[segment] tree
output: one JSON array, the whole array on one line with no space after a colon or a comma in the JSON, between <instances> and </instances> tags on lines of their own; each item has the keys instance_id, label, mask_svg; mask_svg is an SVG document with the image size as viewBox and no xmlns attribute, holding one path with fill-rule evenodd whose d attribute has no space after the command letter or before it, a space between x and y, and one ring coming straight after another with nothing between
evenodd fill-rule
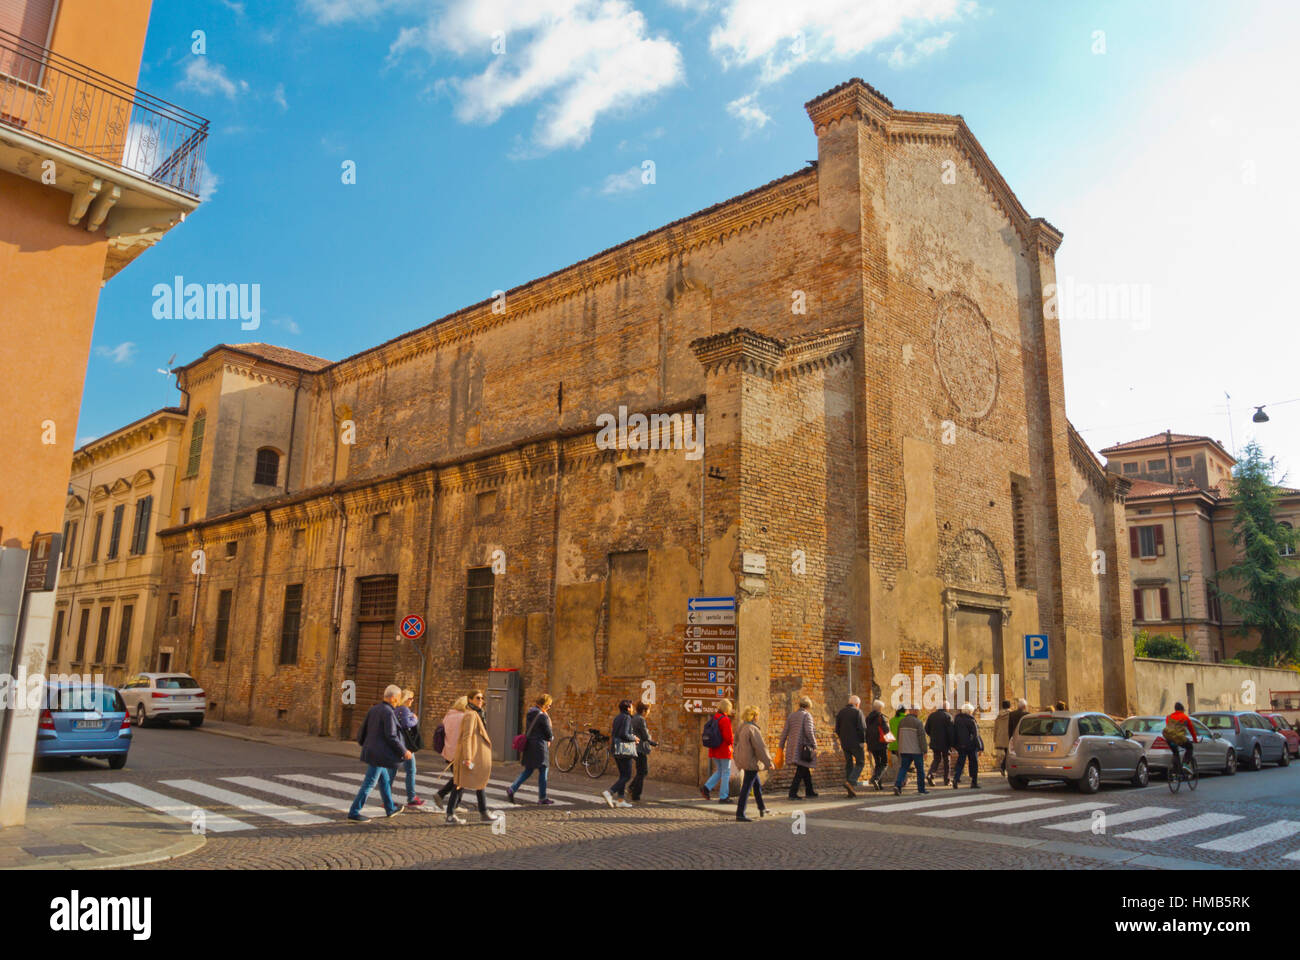
<instances>
[{"instance_id":1,"label":"tree","mask_svg":"<svg viewBox=\"0 0 1300 960\"><path fill-rule=\"evenodd\" d=\"M1134 656L1158 659L1189 661L1195 661L1199 659L1197 655L1187 643L1177 637L1162 634L1150 635L1143 629L1134 638Z\"/></svg>"},{"instance_id":2,"label":"tree","mask_svg":"<svg viewBox=\"0 0 1300 960\"><path fill-rule=\"evenodd\" d=\"M1216 591L1242 623L1237 632L1242 635L1252 628L1258 631L1261 641L1253 659L1274 666L1297 660L1300 655L1300 578L1297 572L1296 532L1278 522L1274 512L1279 490L1273 485L1271 465L1253 440L1245 449L1245 456L1234 468L1234 518L1232 540L1238 548L1240 560L1220 572L1215 579ZM1231 581L1240 586L1243 596L1228 591L1225 581Z\"/></svg>"}]
</instances>

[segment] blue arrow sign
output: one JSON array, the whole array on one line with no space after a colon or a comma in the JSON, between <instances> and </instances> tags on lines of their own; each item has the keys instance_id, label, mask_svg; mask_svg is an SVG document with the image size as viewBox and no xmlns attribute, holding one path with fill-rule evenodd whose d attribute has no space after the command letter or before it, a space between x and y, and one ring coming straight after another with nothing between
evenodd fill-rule
<instances>
[{"instance_id":1,"label":"blue arrow sign","mask_svg":"<svg viewBox=\"0 0 1300 960\"><path fill-rule=\"evenodd\" d=\"M838 651L840 655L849 656L861 656L861 645L859 642L845 641L839 641L838 646Z\"/></svg>"}]
</instances>

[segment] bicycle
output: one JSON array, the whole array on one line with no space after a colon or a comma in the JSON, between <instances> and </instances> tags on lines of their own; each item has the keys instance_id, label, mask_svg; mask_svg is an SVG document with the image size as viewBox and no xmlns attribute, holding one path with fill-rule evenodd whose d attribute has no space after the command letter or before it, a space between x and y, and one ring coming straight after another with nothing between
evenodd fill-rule
<instances>
[{"instance_id":1,"label":"bicycle","mask_svg":"<svg viewBox=\"0 0 1300 960\"><path fill-rule=\"evenodd\" d=\"M1170 793L1177 793L1185 780L1190 790L1195 791L1199 781L1198 764L1193 756L1190 762L1180 757L1179 766L1177 770L1171 768L1167 777Z\"/></svg>"},{"instance_id":2,"label":"bicycle","mask_svg":"<svg viewBox=\"0 0 1300 960\"><path fill-rule=\"evenodd\" d=\"M598 779L605 774L609 762L608 737L592 726L580 733L576 727L571 727L570 735L557 742L553 751L553 758L556 768L563 772L568 772L581 762L587 775L593 779Z\"/></svg>"}]
</instances>

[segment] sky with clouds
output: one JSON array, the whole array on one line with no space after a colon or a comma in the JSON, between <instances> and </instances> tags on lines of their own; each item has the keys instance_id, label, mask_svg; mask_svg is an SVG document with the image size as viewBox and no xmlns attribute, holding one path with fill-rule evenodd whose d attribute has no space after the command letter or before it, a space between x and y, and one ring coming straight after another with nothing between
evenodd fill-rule
<instances>
[{"instance_id":1,"label":"sky with clouds","mask_svg":"<svg viewBox=\"0 0 1300 960\"><path fill-rule=\"evenodd\" d=\"M1255 436L1300 487L1300 403L1290 227L1300 213L1300 196L1289 168L1300 134L1283 97L1294 85L1290 44L1300 13L1293 3L1220 4L1197 0L1055 4L987 0L403 0L198 0L154 5L138 86L210 119L204 206L103 288L78 437L99 436L179 397L165 371L168 358L187 363L216 343L262 340L336 360L795 170L817 154L803 102L849 77L860 75L903 109L961 114L1031 215L1046 217L1066 234L1057 258L1068 414L1094 448L1171 428L1241 444ZM237 321L155 320L152 287L178 276L192 283L260 283L262 328L245 332ZM1292 401L1269 409L1270 423L1252 424L1253 406ZM202 31L205 53L194 54L194 31Z\"/></svg>"}]
</instances>

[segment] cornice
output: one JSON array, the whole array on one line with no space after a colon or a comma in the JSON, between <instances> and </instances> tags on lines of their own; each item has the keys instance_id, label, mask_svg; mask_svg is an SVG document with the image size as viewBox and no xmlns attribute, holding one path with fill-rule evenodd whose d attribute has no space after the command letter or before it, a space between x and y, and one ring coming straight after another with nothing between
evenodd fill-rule
<instances>
[{"instance_id":1,"label":"cornice","mask_svg":"<svg viewBox=\"0 0 1300 960\"><path fill-rule=\"evenodd\" d=\"M784 346L781 341L755 332L747 328L736 328L729 331L697 339L689 344L707 374L714 374L733 369L771 379L783 356Z\"/></svg>"},{"instance_id":2,"label":"cornice","mask_svg":"<svg viewBox=\"0 0 1300 960\"><path fill-rule=\"evenodd\" d=\"M113 458L170 436L178 436L182 433L186 420L186 415L177 411L159 411L136 422L89 443L74 452L71 473L73 477ZM151 432L155 434L153 439L148 438ZM168 461L164 453L163 464Z\"/></svg>"},{"instance_id":3,"label":"cornice","mask_svg":"<svg viewBox=\"0 0 1300 960\"><path fill-rule=\"evenodd\" d=\"M285 368L267 367L259 363L253 363L228 357L222 364L222 372L235 374L258 383L273 383L292 388L313 378L314 374L306 372L300 374L296 371L291 374Z\"/></svg>"},{"instance_id":4,"label":"cornice","mask_svg":"<svg viewBox=\"0 0 1300 960\"><path fill-rule=\"evenodd\" d=\"M860 339L861 327L849 326L819 332L790 339L784 343L782 357L775 371L775 378L779 380L803 375L849 361Z\"/></svg>"}]
</instances>

